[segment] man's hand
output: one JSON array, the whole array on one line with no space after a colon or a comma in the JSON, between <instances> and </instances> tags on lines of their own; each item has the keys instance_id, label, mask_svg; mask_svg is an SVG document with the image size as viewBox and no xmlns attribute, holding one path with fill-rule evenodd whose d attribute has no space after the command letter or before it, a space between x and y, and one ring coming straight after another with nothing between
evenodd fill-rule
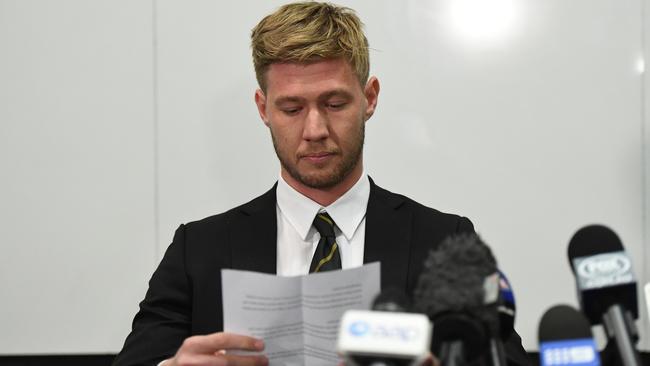
<instances>
[{"instance_id":1,"label":"man's hand","mask_svg":"<svg viewBox=\"0 0 650 366\"><path fill-rule=\"evenodd\" d=\"M440 362L439 361L436 357L431 354L429 354L429 356L425 359L421 365L422 366L440 366ZM340 362L339 362L338 366L346 366L344 362L342 361Z\"/></svg>"},{"instance_id":2,"label":"man's hand","mask_svg":"<svg viewBox=\"0 0 650 366\"><path fill-rule=\"evenodd\" d=\"M161 366L259 366L263 366L268 365L268 359L262 355L239 355L227 354L226 351L231 350L262 351L265 348L262 340L246 336L228 333L219 332L203 336L195 336L187 338L183 343L173 358L165 361Z\"/></svg>"},{"instance_id":3,"label":"man's hand","mask_svg":"<svg viewBox=\"0 0 650 366\"><path fill-rule=\"evenodd\" d=\"M423 366L440 366L440 362L439 361L434 355L430 354L427 358L422 365Z\"/></svg>"}]
</instances>

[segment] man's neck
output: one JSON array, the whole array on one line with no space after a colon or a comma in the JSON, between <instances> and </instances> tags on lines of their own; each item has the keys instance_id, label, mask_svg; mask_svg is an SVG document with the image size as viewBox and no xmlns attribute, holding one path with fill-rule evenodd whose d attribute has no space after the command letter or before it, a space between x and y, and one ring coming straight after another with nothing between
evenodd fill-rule
<instances>
[{"instance_id":1,"label":"man's neck","mask_svg":"<svg viewBox=\"0 0 650 366\"><path fill-rule=\"evenodd\" d=\"M343 195L358 182L361 177L363 170L361 161L356 168L342 181L337 185L327 188L315 188L309 187L301 183L292 177L286 170L282 169L281 174L282 178L294 189L298 192L324 207L326 207L330 205Z\"/></svg>"}]
</instances>

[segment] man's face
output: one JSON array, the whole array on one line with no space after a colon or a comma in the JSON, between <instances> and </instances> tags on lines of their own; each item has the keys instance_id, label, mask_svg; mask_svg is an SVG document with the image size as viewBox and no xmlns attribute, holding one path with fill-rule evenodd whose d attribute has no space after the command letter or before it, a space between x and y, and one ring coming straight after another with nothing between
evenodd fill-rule
<instances>
[{"instance_id":1,"label":"man's face","mask_svg":"<svg viewBox=\"0 0 650 366\"><path fill-rule=\"evenodd\" d=\"M270 129L276 153L281 163L283 176L288 182L316 189L329 189L345 183L355 183L362 171L362 153L365 123L373 113L376 105L379 86L377 79L372 77L363 89L349 63L342 59L328 59L310 63L279 63L271 65L266 74L267 92L257 91L255 97L259 112L264 122Z\"/></svg>"}]
</instances>

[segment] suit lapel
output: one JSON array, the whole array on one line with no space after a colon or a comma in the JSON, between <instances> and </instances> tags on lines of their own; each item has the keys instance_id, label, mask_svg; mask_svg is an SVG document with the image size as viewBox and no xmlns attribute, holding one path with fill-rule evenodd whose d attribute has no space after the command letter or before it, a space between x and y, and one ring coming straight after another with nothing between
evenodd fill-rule
<instances>
[{"instance_id":1,"label":"suit lapel","mask_svg":"<svg viewBox=\"0 0 650 366\"><path fill-rule=\"evenodd\" d=\"M364 249L364 263L381 262L381 276L382 288L390 287L407 288L407 278L409 267L412 219L411 212L403 206L404 198L380 188L370 179L371 188L366 217L366 229ZM232 259L232 268L269 273L276 273L277 245L276 184L274 187L263 195L237 209L233 214L229 229Z\"/></svg>"},{"instance_id":2,"label":"suit lapel","mask_svg":"<svg viewBox=\"0 0 650 366\"><path fill-rule=\"evenodd\" d=\"M237 209L233 214L233 218L230 224L230 235L232 262L232 268L253 271L276 274L277 237L276 184L273 188L263 195Z\"/></svg>"},{"instance_id":3,"label":"suit lapel","mask_svg":"<svg viewBox=\"0 0 650 366\"><path fill-rule=\"evenodd\" d=\"M383 290L388 287L407 288L407 277L409 269L409 263L412 221L411 212L403 205L405 201L403 197L394 194L379 187L370 178L371 188L366 217L366 229L364 249L364 264L377 261L381 262L381 286Z\"/></svg>"}]
</instances>

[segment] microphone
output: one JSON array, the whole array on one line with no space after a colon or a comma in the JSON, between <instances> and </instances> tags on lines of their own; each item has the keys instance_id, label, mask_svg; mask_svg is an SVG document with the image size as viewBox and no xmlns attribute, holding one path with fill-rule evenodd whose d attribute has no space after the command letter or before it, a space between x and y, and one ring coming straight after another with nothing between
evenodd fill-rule
<instances>
[{"instance_id":1,"label":"microphone","mask_svg":"<svg viewBox=\"0 0 650 366\"><path fill-rule=\"evenodd\" d=\"M569 305L556 305L547 310L542 317L538 330L540 362L540 366L600 366L600 361L592 334L589 322L585 316Z\"/></svg>"},{"instance_id":2,"label":"microphone","mask_svg":"<svg viewBox=\"0 0 650 366\"><path fill-rule=\"evenodd\" d=\"M467 365L489 354L494 366L506 364L500 337L499 320L497 313L497 305L499 297L499 279L495 260L489 248L474 234L461 234L444 240L435 251L431 251L424 265L424 269L417 283L414 294L415 311L426 313L433 322L434 329L432 351L440 360L443 365Z\"/></svg>"},{"instance_id":3,"label":"microphone","mask_svg":"<svg viewBox=\"0 0 650 366\"><path fill-rule=\"evenodd\" d=\"M432 326L427 316L423 314L407 313L411 307L409 300L403 292L395 289L387 289L376 297L373 303L373 310L349 310L344 313L340 324L337 347L338 352L346 360L346 365L363 366L414 366L419 365L427 358L431 341Z\"/></svg>"},{"instance_id":4,"label":"microphone","mask_svg":"<svg viewBox=\"0 0 650 366\"><path fill-rule=\"evenodd\" d=\"M499 323L501 338L502 340L506 340L514 330L515 317L516 313L516 305L513 291L509 281L503 272L499 270L498 272L499 278L499 301L497 308L499 319Z\"/></svg>"},{"instance_id":5,"label":"microphone","mask_svg":"<svg viewBox=\"0 0 650 366\"><path fill-rule=\"evenodd\" d=\"M375 298L372 305L372 309L377 311L398 312L409 312L412 307L411 301L404 292L396 288L392 287L384 290Z\"/></svg>"},{"instance_id":6,"label":"microphone","mask_svg":"<svg viewBox=\"0 0 650 366\"><path fill-rule=\"evenodd\" d=\"M569 262L576 278L580 306L591 324L603 324L610 342L614 341L623 365L628 366L641 365L640 359L634 345L638 340L638 333L634 320L638 318L637 290L630 259L625 252L619 237L610 229L601 225L591 225L579 229L570 240L568 251Z\"/></svg>"}]
</instances>

